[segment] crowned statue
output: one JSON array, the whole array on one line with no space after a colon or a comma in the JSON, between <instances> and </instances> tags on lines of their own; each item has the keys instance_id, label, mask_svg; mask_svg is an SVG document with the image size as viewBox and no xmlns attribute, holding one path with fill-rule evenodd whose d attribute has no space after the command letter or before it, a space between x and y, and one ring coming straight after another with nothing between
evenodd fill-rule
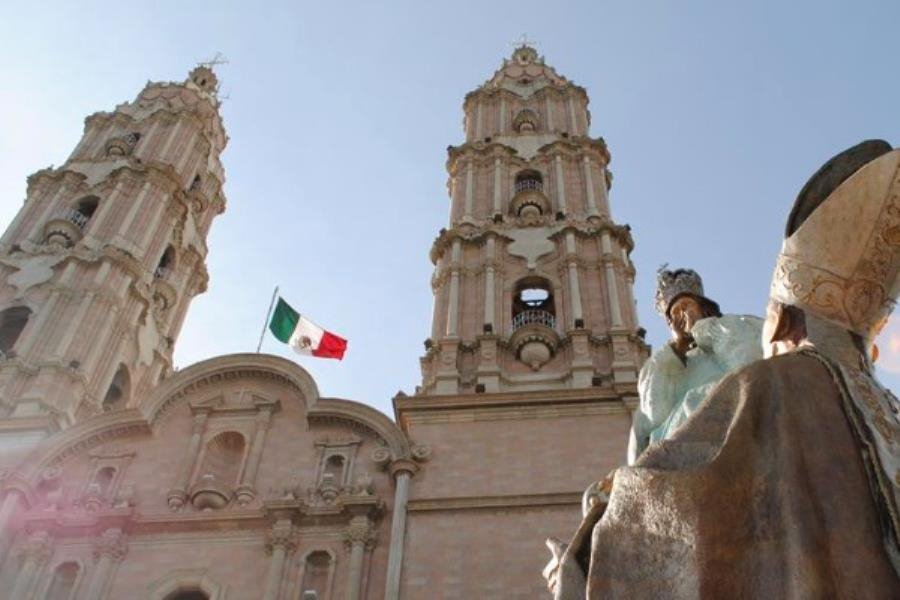
<instances>
[{"instance_id":1,"label":"crowned statue","mask_svg":"<svg viewBox=\"0 0 900 600\"><path fill-rule=\"evenodd\" d=\"M890 314L900 289L900 152L883 141L868 141L843 152L824 165L802 189L788 218L782 250L777 259L762 338L765 357L725 376L668 438L649 446L631 466L618 468L586 510L583 521L568 545L552 543L553 558L544 573L556 600L688 598L834 598L875 599L900 597L900 558L898 506L900 480L900 407L895 397L875 380L872 361L874 338Z\"/></svg>"},{"instance_id":2,"label":"crowned statue","mask_svg":"<svg viewBox=\"0 0 900 600\"><path fill-rule=\"evenodd\" d=\"M655 352L641 369L638 384L640 403L634 414L628 449L628 463L632 464L650 443L666 439L687 419L716 384L729 372L762 358L760 341L762 322L760 318L744 315L722 314L717 303L705 296L702 280L695 271L689 269L665 270L665 266L659 270L657 278L656 309L666 321L673 339Z\"/></svg>"}]
</instances>

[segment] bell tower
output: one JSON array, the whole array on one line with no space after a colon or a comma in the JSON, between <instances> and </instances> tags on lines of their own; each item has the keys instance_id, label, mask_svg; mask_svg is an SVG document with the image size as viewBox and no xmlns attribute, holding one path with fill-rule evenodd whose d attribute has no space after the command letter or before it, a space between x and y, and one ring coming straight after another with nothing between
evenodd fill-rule
<instances>
[{"instance_id":1,"label":"bell tower","mask_svg":"<svg viewBox=\"0 0 900 600\"><path fill-rule=\"evenodd\" d=\"M25 204L0 240L0 416L7 431L18 431L19 436L0 438L0 445L14 446L97 413L136 406L149 390L172 371L173 346L192 298L207 289L206 240L213 218L224 210L223 171L219 156L228 142L219 113L216 75L208 66L200 65L181 83L148 83L135 100L87 117L83 137L63 166L41 170L29 177Z\"/></svg>"},{"instance_id":2,"label":"bell tower","mask_svg":"<svg viewBox=\"0 0 900 600\"><path fill-rule=\"evenodd\" d=\"M612 179L608 166L611 157L603 139L589 137L590 116L586 91L560 75L529 45L520 45L487 82L466 96L464 104L465 143L448 148L449 225L441 230L432 248L434 308L432 331L421 363L424 380L416 395L443 395L598 387L632 387L648 350L638 325L632 292L635 271L629 256L634 244L628 226L618 225L611 218L608 195Z\"/></svg>"}]
</instances>

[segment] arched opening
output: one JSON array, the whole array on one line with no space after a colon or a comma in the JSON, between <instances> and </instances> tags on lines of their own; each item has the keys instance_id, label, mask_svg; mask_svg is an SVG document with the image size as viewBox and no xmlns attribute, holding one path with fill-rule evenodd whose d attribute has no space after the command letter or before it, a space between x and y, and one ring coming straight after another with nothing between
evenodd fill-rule
<instances>
[{"instance_id":1,"label":"arched opening","mask_svg":"<svg viewBox=\"0 0 900 600\"><path fill-rule=\"evenodd\" d=\"M513 299L512 313L513 319L513 331L525 325L534 323L545 325L551 328L555 328L556 315L554 298L550 282L540 277L529 277L517 282Z\"/></svg>"},{"instance_id":2,"label":"arched opening","mask_svg":"<svg viewBox=\"0 0 900 600\"><path fill-rule=\"evenodd\" d=\"M130 391L130 376L124 364L120 364L115 374L105 395L102 405L104 411L109 411L124 406L127 402Z\"/></svg>"},{"instance_id":3,"label":"arched opening","mask_svg":"<svg viewBox=\"0 0 900 600\"><path fill-rule=\"evenodd\" d=\"M301 587L301 598L305 598L309 597L310 593L315 593L316 600L326 600L331 570L332 562L331 556L326 552L321 550L312 552L307 556L304 567L304 572Z\"/></svg>"},{"instance_id":4,"label":"arched opening","mask_svg":"<svg viewBox=\"0 0 900 600\"><path fill-rule=\"evenodd\" d=\"M166 279L174 267L175 259L175 249L169 244L161 257L157 267L154 273L154 277L158 279Z\"/></svg>"},{"instance_id":5,"label":"arched opening","mask_svg":"<svg viewBox=\"0 0 900 600\"><path fill-rule=\"evenodd\" d=\"M231 486L236 484L240 471L245 448L245 439L242 434L232 431L226 431L217 435L208 442L202 466L199 474L202 478L209 476Z\"/></svg>"},{"instance_id":6,"label":"arched opening","mask_svg":"<svg viewBox=\"0 0 900 600\"><path fill-rule=\"evenodd\" d=\"M83 229L95 213L99 204L99 198L95 196L88 196L79 200L74 207L74 217L73 222Z\"/></svg>"},{"instance_id":7,"label":"arched opening","mask_svg":"<svg viewBox=\"0 0 900 600\"><path fill-rule=\"evenodd\" d=\"M331 455L326 461L322 479L322 483L328 483L336 485L341 485L343 481L345 462L344 457L339 455Z\"/></svg>"},{"instance_id":8,"label":"arched opening","mask_svg":"<svg viewBox=\"0 0 900 600\"><path fill-rule=\"evenodd\" d=\"M515 192L517 193L530 190L539 191L543 191L543 177L539 171L531 169L526 169L516 174L515 181Z\"/></svg>"},{"instance_id":9,"label":"arched opening","mask_svg":"<svg viewBox=\"0 0 900 600\"><path fill-rule=\"evenodd\" d=\"M95 475L93 483L97 484L99 493L101 496L105 497L109 494L116 475L116 468L109 466L100 469Z\"/></svg>"},{"instance_id":10,"label":"arched opening","mask_svg":"<svg viewBox=\"0 0 900 600\"><path fill-rule=\"evenodd\" d=\"M71 600L74 593L80 570L80 566L75 561L69 561L60 564L54 569L52 579L45 596L45 600Z\"/></svg>"},{"instance_id":11,"label":"arched opening","mask_svg":"<svg viewBox=\"0 0 900 600\"><path fill-rule=\"evenodd\" d=\"M208 594L198 589L181 589L183 590L178 590L166 596L164 600L209 600Z\"/></svg>"},{"instance_id":12,"label":"arched opening","mask_svg":"<svg viewBox=\"0 0 900 600\"><path fill-rule=\"evenodd\" d=\"M536 113L529 109L524 109L518 113L514 120L513 125L515 131L519 133L531 133L536 131L538 127L538 117Z\"/></svg>"},{"instance_id":13,"label":"arched opening","mask_svg":"<svg viewBox=\"0 0 900 600\"><path fill-rule=\"evenodd\" d=\"M31 315L31 310L23 306L18 306L7 309L0 313L0 357L9 356L26 325Z\"/></svg>"}]
</instances>

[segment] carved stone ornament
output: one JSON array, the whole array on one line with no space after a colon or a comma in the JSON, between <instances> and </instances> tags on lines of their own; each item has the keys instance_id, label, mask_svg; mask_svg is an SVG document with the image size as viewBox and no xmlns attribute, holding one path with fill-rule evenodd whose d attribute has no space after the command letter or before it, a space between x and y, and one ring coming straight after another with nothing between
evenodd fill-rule
<instances>
[{"instance_id":1,"label":"carved stone ornament","mask_svg":"<svg viewBox=\"0 0 900 600\"><path fill-rule=\"evenodd\" d=\"M392 457L390 449L386 447L377 447L371 453L371 460L377 465L381 467L386 467L392 459Z\"/></svg>"},{"instance_id":2,"label":"carved stone ornament","mask_svg":"<svg viewBox=\"0 0 900 600\"><path fill-rule=\"evenodd\" d=\"M53 268L65 258L63 256L55 255L46 255L44 256L31 256L24 258L6 258L2 260L3 264L16 268L17 272L7 278L7 282L16 288L16 298L22 298L28 290L35 286L51 281L54 273Z\"/></svg>"},{"instance_id":3,"label":"carved stone ornament","mask_svg":"<svg viewBox=\"0 0 900 600\"><path fill-rule=\"evenodd\" d=\"M37 564L42 564L47 561L52 553L52 539L50 535L47 531L38 531L31 534L19 550L19 555L22 561L30 561Z\"/></svg>"},{"instance_id":4,"label":"carved stone ornament","mask_svg":"<svg viewBox=\"0 0 900 600\"><path fill-rule=\"evenodd\" d=\"M287 524L279 522L273 528L271 532L267 535L266 546L266 551L270 554L277 548L283 548L286 554L292 552L296 549L297 543L297 534L293 526L288 523Z\"/></svg>"},{"instance_id":5,"label":"carved stone ornament","mask_svg":"<svg viewBox=\"0 0 900 600\"><path fill-rule=\"evenodd\" d=\"M345 543L349 546L356 544L362 544L369 547L373 546L376 540L375 533L368 518L364 517L357 517L352 519L345 532Z\"/></svg>"},{"instance_id":6,"label":"carved stone ornament","mask_svg":"<svg viewBox=\"0 0 900 600\"><path fill-rule=\"evenodd\" d=\"M124 534L120 528L111 528L105 530L94 542L94 548L93 552L94 558L98 560L102 558L107 557L115 561L121 561L125 556L127 552L127 547Z\"/></svg>"},{"instance_id":7,"label":"carved stone ornament","mask_svg":"<svg viewBox=\"0 0 900 600\"><path fill-rule=\"evenodd\" d=\"M411 454L414 460L420 462L424 462L430 459L432 454L432 448L427 445L416 445L411 448Z\"/></svg>"}]
</instances>

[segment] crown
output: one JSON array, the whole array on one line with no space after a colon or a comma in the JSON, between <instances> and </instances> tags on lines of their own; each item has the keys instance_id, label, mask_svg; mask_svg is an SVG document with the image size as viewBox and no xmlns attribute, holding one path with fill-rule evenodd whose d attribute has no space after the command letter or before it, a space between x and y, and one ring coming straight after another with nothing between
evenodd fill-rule
<instances>
[{"instance_id":1,"label":"crown","mask_svg":"<svg viewBox=\"0 0 900 600\"><path fill-rule=\"evenodd\" d=\"M695 296L704 297L702 280L698 273L690 269L677 269L673 271L665 269L667 265L663 265L657 272L656 311L665 316L672 302L679 296L686 294L690 294Z\"/></svg>"},{"instance_id":2,"label":"crown","mask_svg":"<svg viewBox=\"0 0 900 600\"><path fill-rule=\"evenodd\" d=\"M900 288L898 278L900 271L900 150L893 150L866 164L841 183L784 242L777 260L770 291L770 299L796 306L856 333L868 340L874 337L892 310Z\"/></svg>"}]
</instances>

